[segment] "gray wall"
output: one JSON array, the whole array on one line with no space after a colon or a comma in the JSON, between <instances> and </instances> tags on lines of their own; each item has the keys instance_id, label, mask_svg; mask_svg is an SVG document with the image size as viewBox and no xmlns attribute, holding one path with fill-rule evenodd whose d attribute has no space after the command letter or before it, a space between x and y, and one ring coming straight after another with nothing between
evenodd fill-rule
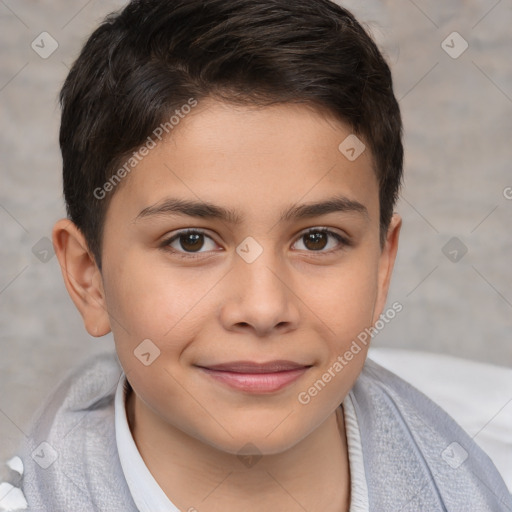
<instances>
[{"instance_id":1,"label":"gray wall","mask_svg":"<svg viewBox=\"0 0 512 512\"><path fill-rule=\"evenodd\" d=\"M405 219L389 304L398 299L405 308L374 340L374 345L440 352L512 367L512 273L510 267L512 248L512 185L512 44L511 40L512 8L510 1L455 0L446 1L343 1L364 21L386 53L394 74L396 94L400 101L405 125L406 177L402 199L396 209ZM12 452L34 408L68 369L92 353L113 348L112 338L93 339L87 335L63 285L57 260L45 251L54 221L64 215L60 176L61 164L57 140L59 116L56 94L83 41L104 14L124 4L119 1L66 2L61 0L35 2L7 0L0 3L0 40L2 59L0 74L1 179L0 184L0 339L0 457ZM30 46L35 39L40 53L51 50L51 40L36 37L45 30L59 43L55 52L44 60ZM453 58L462 48L463 41L448 37L443 51L441 43L456 30L470 45L460 57Z\"/></svg>"}]
</instances>

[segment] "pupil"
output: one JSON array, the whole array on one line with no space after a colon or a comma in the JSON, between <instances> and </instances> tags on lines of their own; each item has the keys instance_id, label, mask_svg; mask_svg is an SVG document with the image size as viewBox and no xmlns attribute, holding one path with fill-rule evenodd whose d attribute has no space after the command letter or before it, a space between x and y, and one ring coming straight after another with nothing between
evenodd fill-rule
<instances>
[{"instance_id":1,"label":"pupil","mask_svg":"<svg viewBox=\"0 0 512 512\"><path fill-rule=\"evenodd\" d=\"M180 236L180 243L183 249L193 252L198 250L202 248L204 241L204 237L202 234L194 233L191 233Z\"/></svg>"},{"instance_id":2,"label":"pupil","mask_svg":"<svg viewBox=\"0 0 512 512\"><path fill-rule=\"evenodd\" d=\"M321 250L326 246L327 242L327 237L325 233L315 232L317 233L309 233L304 236L304 243L307 248L313 250Z\"/></svg>"}]
</instances>

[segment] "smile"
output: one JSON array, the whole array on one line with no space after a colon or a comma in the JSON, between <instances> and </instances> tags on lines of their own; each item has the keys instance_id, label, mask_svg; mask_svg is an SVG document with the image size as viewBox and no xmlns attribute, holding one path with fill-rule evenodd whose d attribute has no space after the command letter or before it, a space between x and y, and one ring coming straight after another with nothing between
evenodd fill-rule
<instances>
[{"instance_id":1,"label":"smile","mask_svg":"<svg viewBox=\"0 0 512 512\"><path fill-rule=\"evenodd\" d=\"M213 379L236 390L252 393L271 393L279 391L298 379L307 371L310 365L303 365L289 361L273 361L266 363L257 363L246 361L236 361L238 362L226 363L206 367L198 366L204 373Z\"/></svg>"}]
</instances>

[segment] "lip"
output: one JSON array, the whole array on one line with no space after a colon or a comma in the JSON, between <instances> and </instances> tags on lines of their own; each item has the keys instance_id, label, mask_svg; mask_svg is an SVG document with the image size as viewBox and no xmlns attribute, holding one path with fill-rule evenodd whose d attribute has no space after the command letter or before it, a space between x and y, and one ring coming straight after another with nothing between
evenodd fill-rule
<instances>
[{"instance_id":1,"label":"lip","mask_svg":"<svg viewBox=\"0 0 512 512\"><path fill-rule=\"evenodd\" d=\"M311 365L305 365L291 361L279 360L263 363L259 363L248 361L238 361L208 366L197 366L200 370L213 379L236 390L252 393L271 393L279 391L298 379L308 370Z\"/></svg>"}]
</instances>

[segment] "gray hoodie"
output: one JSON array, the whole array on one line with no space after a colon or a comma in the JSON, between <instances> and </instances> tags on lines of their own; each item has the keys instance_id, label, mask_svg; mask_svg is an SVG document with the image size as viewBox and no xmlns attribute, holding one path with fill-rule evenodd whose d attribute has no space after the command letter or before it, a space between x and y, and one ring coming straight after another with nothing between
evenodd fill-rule
<instances>
[{"instance_id":1,"label":"gray hoodie","mask_svg":"<svg viewBox=\"0 0 512 512\"><path fill-rule=\"evenodd\" d=\"M350 392L359 425L368 493L370 512L512 512L512 497L499 473L489 458L448 414L410 384L367 358L362 372ZM21 448L24 473L21 482L17 482L24 494L31 512L137 512L122 470L116 446L114 419L114 396L122 370L115 354L105 354L92 358L68 376L36 414L30 435Z\"/></svg>"}]
</instances>

